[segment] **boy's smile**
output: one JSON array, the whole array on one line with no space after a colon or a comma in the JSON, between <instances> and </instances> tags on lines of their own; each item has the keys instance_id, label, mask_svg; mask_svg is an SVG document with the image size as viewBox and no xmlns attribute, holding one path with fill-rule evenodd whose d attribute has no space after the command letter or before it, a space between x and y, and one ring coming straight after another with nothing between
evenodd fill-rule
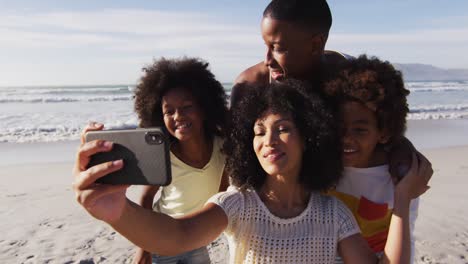
<instances>
[{"instance_id":1,"label":"boy's smile","mask_svg":"<svg viewBox=\"0 0 468 264\"><path fill-rule=\"evenodd\" d=\"M347 101L342 106L343 130L343 161L345 166L362 168L380 165L385 162L385 155L377 147L378 144L383 144L387 142L388 138L385 133L378 128L376 114L360 102L352 101Z\"/></svg>"}]
</instances>

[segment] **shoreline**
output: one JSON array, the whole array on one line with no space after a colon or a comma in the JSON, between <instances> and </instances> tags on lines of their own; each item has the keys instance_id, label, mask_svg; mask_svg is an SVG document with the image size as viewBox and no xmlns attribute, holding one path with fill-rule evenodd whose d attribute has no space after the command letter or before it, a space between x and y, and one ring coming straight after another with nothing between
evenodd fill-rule
<instances>
[{"instance_id":1,"label":"shoreline","mask_svg":"<svg viewBox=\"0 0 468 264\"><path fill-rule=\"evenodd\" d=\"M408 120L406 135L418 150L423 151L447 147L465 146L468 145L468 119L445 119L443 120ZM42 142L10 143L0 143L0 147L2 151L0 154L0 166L7 165L30 164L62 162L73 162L75 158L75 152L79 145L79 140L70 140L68 141Z\"/></svg>"}]
</instances>

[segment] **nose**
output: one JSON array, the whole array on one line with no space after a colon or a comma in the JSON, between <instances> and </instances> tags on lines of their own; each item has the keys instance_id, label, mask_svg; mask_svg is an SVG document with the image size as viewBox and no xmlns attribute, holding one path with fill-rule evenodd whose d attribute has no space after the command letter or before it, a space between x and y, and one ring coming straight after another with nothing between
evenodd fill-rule
<instances>
[{"instance_id":1,"label":"nose","mask_svg":"<svg viewBox=\"0 0 468 264\"><path fill-rule=\"evenodd\" d=\"M268 47L267 47L265 56L264 60L264 64L267 66L270 66L273 59L273 57L271 49Z\"/></svg>"},{"instance_id":2,"label":"nose","mask_svg":"<svg viewBox=\"0 0 468 264\"><path fill-rule=\"evenodd\" d=\"M180 109L176 109L173 116L174 120L178 121L182 119L183 117L183 111Z\"/></svg>"},{"instance_id":3,"label":"nose","mask_svg":"<svg viewBox=\"0 0 468 264\"><path fill-rule=\"evenodd\" d=\"M268 132L265 135L265 140L264 142L265 146L275 146L278 142L278 135L276 133Z\"/></svg>"},{"instance_id":4,"label":"nose","mask_svg":"<svg viewBox=\"0 0 468 264\"><path fill-rule=\"evenodd\" d=\"M343 143L347 143L351 142L352 138L352 137L350 129L343 129L342 132L342 137Z\"/></svg>"}]
</instances>

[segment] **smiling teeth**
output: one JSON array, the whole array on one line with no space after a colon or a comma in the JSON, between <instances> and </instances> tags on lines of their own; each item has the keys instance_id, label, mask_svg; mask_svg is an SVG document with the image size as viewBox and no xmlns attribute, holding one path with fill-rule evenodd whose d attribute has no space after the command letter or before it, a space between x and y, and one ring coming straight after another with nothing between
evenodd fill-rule
<instances>
[{"instance_id":1,"label":"smiling teeth","mask_svg":"<svg viewBox=\"0 0 468 264\"><path fill-rule=\"evenodd\" d=\"M186 128L190 127L190 124L186 123L184 124L178 125L177 128Z\"/></svg>"},{"instance_id":2,"label":"smiling teeth","mask_svg":"<svg viewBox=\"0 0 468 264\"><path fill-rule=\"evenodd\" d=\"M349 153L356 152L356 150L352 149L346 149L342 150L346 153Z\"/></svg>"}]
</instances>

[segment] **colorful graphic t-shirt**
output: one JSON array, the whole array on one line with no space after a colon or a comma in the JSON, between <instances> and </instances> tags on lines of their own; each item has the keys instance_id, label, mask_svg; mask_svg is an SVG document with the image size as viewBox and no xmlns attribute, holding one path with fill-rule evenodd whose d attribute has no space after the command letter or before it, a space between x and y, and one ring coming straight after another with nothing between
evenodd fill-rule
<instances>
[{"instance_id":1,"label":"colorful graphic t-shirt","mask_svg":"<svg viewBox=\"0 0 468 264\"><path fill-rule=\"evenodd\" d=\"M330 193L338 198L347 205L355 217L361 230L362 235L367 241L372 250L378 254L384 250L388 234L394 201L394 185L388 170L388 165L366 168L361 168L345 167L343 176L335 190ZM414 241L413 232L418 210L419 199L414 199L410 205L410 226L411 248L411 255L414 256Z\"/></svg>"}]
</instances>

